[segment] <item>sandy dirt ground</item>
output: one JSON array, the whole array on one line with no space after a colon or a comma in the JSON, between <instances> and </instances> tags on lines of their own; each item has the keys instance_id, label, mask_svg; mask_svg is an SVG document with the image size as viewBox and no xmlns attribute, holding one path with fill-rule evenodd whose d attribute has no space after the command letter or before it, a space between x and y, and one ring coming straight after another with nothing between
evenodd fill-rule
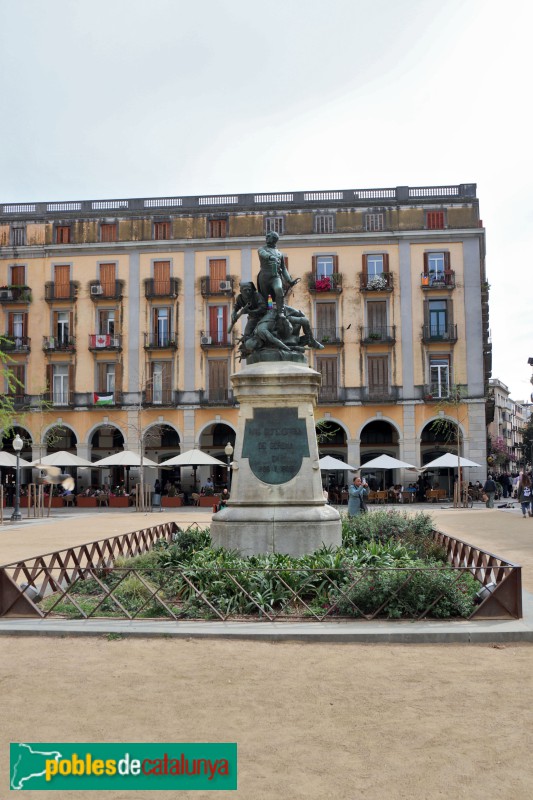
<instances>
[{"instance_id":1,"label":"sandy dirt ground","mask_svg":"<svg viewBox=\"0 0 533 800\"><path fill-rule=\"evenodd\" d=\"M9 797L9 741L138 742L237 741L239 755L239 790L227 794L246 800L367 800L452 798L529 800L533 795L533 646L303 644L213 640L4 637L0 640L0 691L1 695L0 798ZM155 794L158 799L224 797L220 792L162 792ZM42 791L39 798L90 798L91 792ZM106 792L108 800L129 797L125 792ZM155 795L151 792L134 792L136 799ZM37 795L21 790L19 798Z\"/></svg>"}]
</instances>

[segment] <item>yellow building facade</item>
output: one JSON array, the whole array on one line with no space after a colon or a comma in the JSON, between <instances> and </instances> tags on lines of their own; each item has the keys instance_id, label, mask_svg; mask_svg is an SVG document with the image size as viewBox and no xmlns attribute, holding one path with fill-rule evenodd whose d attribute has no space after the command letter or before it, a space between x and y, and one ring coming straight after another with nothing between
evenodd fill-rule
<instances>
[{"instance_id":1,"label":"yellow building facade","mask_svg":"<svg viewBox=\"0 0 533 800\"><path fill-rule=\"evenodd\" d=\"M240 281L255 281L260 266L257 251L269 230L277 231L292 277L301 279L285 300L306 314L324 350L309 350L309 364L323 375L316 418L326 420L330 434L320 449L358 466L383 451L419 467L449 447L433 431L430 424L441 415L459 418L465 457L486 464L485 398L490 371L488 332L488 289L484 267L485 240L474 183L454 186L239 195L13 204L0 204L0 323L10 369L18 381L13 393L25 446L22 456L35 458L52 449L68 449L94 461L123 447L138 451L143 440L147 455L158 462L196 446L225 461L224 444L234 439L238 410L231 389L231 374L241 368L235 345L246 318L228 336L227 329ZM455 385L461 385L464 401L457 408L443 402ZM81 482L99 480L86 472Z\"/></svg>"}]
</instances>

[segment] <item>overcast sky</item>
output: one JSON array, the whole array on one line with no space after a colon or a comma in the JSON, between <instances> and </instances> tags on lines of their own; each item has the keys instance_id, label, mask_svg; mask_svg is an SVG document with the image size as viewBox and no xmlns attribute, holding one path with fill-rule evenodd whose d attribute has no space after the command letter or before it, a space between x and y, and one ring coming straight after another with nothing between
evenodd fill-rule
<instances>
[{"instance_id":1,"label":"overcast sky","mask_svg":"<svg viewBox=\"0 0 533 800\"><path fill-rule=\"evenodd\" d=\"M533 4L530 0L303 0L195 0L0 0L0 202L106 198L477 183L482 218L487 230L487 273L491 288L491 324L493 344L493 375L508 384L514 399L528 399L532 390L527 358L533 355L531 262L533 251L532 202L532 52Z\"/></svg>"}]
</instances>

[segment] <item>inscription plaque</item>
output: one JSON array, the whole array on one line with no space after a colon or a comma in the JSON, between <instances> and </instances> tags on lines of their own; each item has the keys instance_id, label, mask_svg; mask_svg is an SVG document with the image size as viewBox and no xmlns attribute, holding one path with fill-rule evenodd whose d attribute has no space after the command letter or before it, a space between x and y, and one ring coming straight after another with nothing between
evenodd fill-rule
<instances>
[{"instance_id":1,"label":"inscription plaque","mask_svg":"<svg viewBox=\"0 0 533 800\"><path fill-rule=\"evenodd\" d=\"M250 467L254 475L263 482L274 485L286 483L295 477L301 469L303 457L309 457L309 447L305 420L298 418L298 408L281 409L277 408L254 409L254 417L245 421L242 456L248 458Z\"/></svg>"}]
</instances>

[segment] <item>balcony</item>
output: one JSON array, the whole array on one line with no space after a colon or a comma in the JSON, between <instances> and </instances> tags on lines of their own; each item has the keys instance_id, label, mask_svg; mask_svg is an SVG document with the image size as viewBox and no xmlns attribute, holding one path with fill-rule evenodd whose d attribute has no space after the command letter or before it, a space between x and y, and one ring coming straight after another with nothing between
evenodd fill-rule
<instances>
[{"instance_id":1,"label":"balcony","mask_svg":"<svg viewBox=\"0 0 533 800\"><path fill-rule=\"evenodd\" d=\"M97 281L91 281L89 284L89 294L91 299L95 302L102 300L117 300L121 299L123 295L124 281L120 280L116 280L108 284Z\"/></svg>"},{"instance_id":2,"label":"balcony","mask_svg":"<svg viewBox=\"0 0 533 800\"><path fill-rule=\"evenodd\" d=\"M427 402L441 402L446 400L449 396L449 388L450 387L434 383L423 386L423 399Z\"/></svg>"},{"instance_id":3,"label":"balcony","mask_svg":"<svg viewBox=\"0 0 533 800\"><path fill-rule=\"evenodd\" d=\"M393 288L393 274L386 272L379 275L369 275L364 272L359 273L360 289L363 292L370 292L374 293L385 292L392 292Z\"/></svg>"},{"instance_id":4,"label":"balcony","mask_svg":"<svg viewBox=\"0 0 533 800\"><path fill-rule=\"evenodd\" d=\"M31 347L31 339L27 337L22 337L6 335L2 335L2 348L5 352L14 353L25 353L30 351Z\"/></svg>"},{"instance_id":5,"label":"balcony","mask_svg":"<svg viewBox=\"0 0 533 800\"><path fill-rule=\"evenodd\" d=\"M234 281L231 277L221 280L212 279L208 277L201 278L201 293L203 297L206 297L216 295L228 296L234 294Z\"/></svg>"},{"instance_id":6,"label":"balcony","mask_svg":"<svg viewBox=\"0 0 533 800\"><path fill-rule=\"evenodd\" d=\"M345 394L344 389L338 386L332 386L324 385L320 387L318 394L318 402L322 404L339 403L344 401Z\"/></svg>"},{"instance_id":7,"label":"balcony","mask_svg":"<svg viewBox=\"0 0 533 800\"><path fill-rule=\"evenodd\" d=\"M147 299L162 298L177 298L179 291L179 278L170 278L166 280L158 281L151 279L145 279L145 296Z\"/></svg>"},{"instance_id":8,"label":"balcony","mask_svg":"<svg viewBox=\"0 0 533 800\"><path fill-rule=\"evenodd\" d=\"M201 393L200 398L200 405L234 405L234 400L233 394L229 389L219 388L213 388Z\"/></svg>"},{"instance_id":9,"label":"balcony","mask_svg":"<svg viewBox=\"0 0 533 800\"><path fill-rule=\"evenodd\" d=\"M395 326L385 326L373 325L375 326L363 327L360 328L361 343L367 345L388 343L388 344L396 342Z\"/></svg>"},{"instance_id":10,"label":"balcony","mask_svg":"<svg viewBox=\"0 0 533 800\"><path fill-rule=\"evenodd\" d=\"M206 334L201 331L200 340L200 344L203 349L220 348L233 348L233 337L224 331L222 332Z\"/></svg>"},{"instance_id":11,"label":"balcony","mask_svg":"<svg viewBox=\"0 0 533 800\"><path fill-rule=\"evenodd\" d=\"M364 403L368 403L383 404L396 402L398 398L398 386L374 385L376 386L362 387L361 392L361 401Z\"/></svg>"},{"instance_id":12,"label":"balcony","mask_svg":"<svg viewBox=\"0 0 533 800\"><path fill-rule=\"evenodd\" d=\"M13 408L18 409L29 408L31 400L31 396L26 394L20 393L14 394L8 394L7 399L13 404Z\"/></svg>"},{"instance_id":13,"label":"balcony","mask_svg":"<svg viewBox=\"0 0 533 800\"><path fill-rule=\"evenodd\" d=\"M339 328L322 327L313 329L313 337L318 341L325 346L332 345L342 345L344 342L344 328Z\"/></svg>"},{"instance_id":14,"label":"balcony","mask_svg":"<svg viewBox=\"0 0 533 800\"><path fill-rule=\"evenodd\" d=\"M45 301L49 303L62 302L74 302L77 298L77 282L71 281L67 284L56 284L53 282L47 282L45 285Z\"/></svg>"},{"instance_id":15,"label":"balcony","mask_svg":"<svg viewBox=\"0 0 533 800\"><path fill-rule=\"evenodd\" d=\"M92 398L92 402L95 407L105 407L122 405L122 392L117 391L113 392L102 391L93 393Z\"/></svg>"},{"instance_id":16,"label":"balcony","mask_svg":"<svg viewBox=\"0 0 533 800\"><path fill-rule=\"evenodd\" d=\"M342 274L338 273L334 273L329 276L318 277L314 274L310 274L308 278L308 286L309 292L317 294L330 293L338 293L342 292Z\"/></svg>"},{"instance_id":17,"label":"balcony","mask_svg":"<svg viewBox=\"0 0 533 800\"><path fill-rule=\"evenodd\" d=\"M21 303L27 303L31 302L31 290L29 286L7 285L0 288L0 304Z\"/></svg>"},{"instance_id":18,"label":"balcony","mask_svg":"<svg viewBox=\"0 0 533 800\"><path fill-rule=\"evenodd\" d=\"M101 351L117 351L122 349L122 336L119 334L89 334L89 350L98 352Z\"/></svg>"},{"instance_id":19,"label":"balcony","mask_svg":"<svg viewBox=\"0 0 533 800\"><path fill-rule=\"evenodd\" d=\"M424 290L455 289L455 270L447 270L439 273L421 273L421 288Z\"/></svg>"},{"instance_id":20,"label":"balcony","mask_svg":"<svg viewBox=\"0 0 533 800\"><path fill-rule=\"evenodd\" d=\"M73 352L76 348L76 339L74 337L43 336L43 350L48 353L53 352Z\"/></svg>"},{"instance_id":21,"label":"balcony","mask_svg":"<svg viewBox=\"0 0 533 800\"><path fill-rule=\"evenodd\" d=\"M148 386L144 394L144 400L147 405L160 406L171 406L175 405L175 392L171 389L164 389Z\"/></svg>"},{"instance_id":22,"label":"balcony","mask_svg":"<svg viewBox=\"0 0 533 800\"><path fill-rule=\"evenodd\" d=\"M74 406L74 391L69 391L57 392L47 391L44 395L45 401L55 406Z\"/></svg>"},{"instance_id":23,"label":"balcony","mask_svg":"<svg viewBox=\"0 0 533 800\"><path fill-rule=\"evenodd\" d=\"M457 341L457 324L449 324L447 325L423 325L422 340L424 343L443 342L449 342L453 343Z\"/></svg>"},{"instance_id":24,"label":"balcony","mask_svg":"<svg viewBox=\"0 0 533 800\"><path fill-rule=\"evenodd\" d=\"M177 349L177 338L175 334L171 334L145 333L144 336L145 341L144 346L145 350Z\"/></svg>"}]
</instances>

